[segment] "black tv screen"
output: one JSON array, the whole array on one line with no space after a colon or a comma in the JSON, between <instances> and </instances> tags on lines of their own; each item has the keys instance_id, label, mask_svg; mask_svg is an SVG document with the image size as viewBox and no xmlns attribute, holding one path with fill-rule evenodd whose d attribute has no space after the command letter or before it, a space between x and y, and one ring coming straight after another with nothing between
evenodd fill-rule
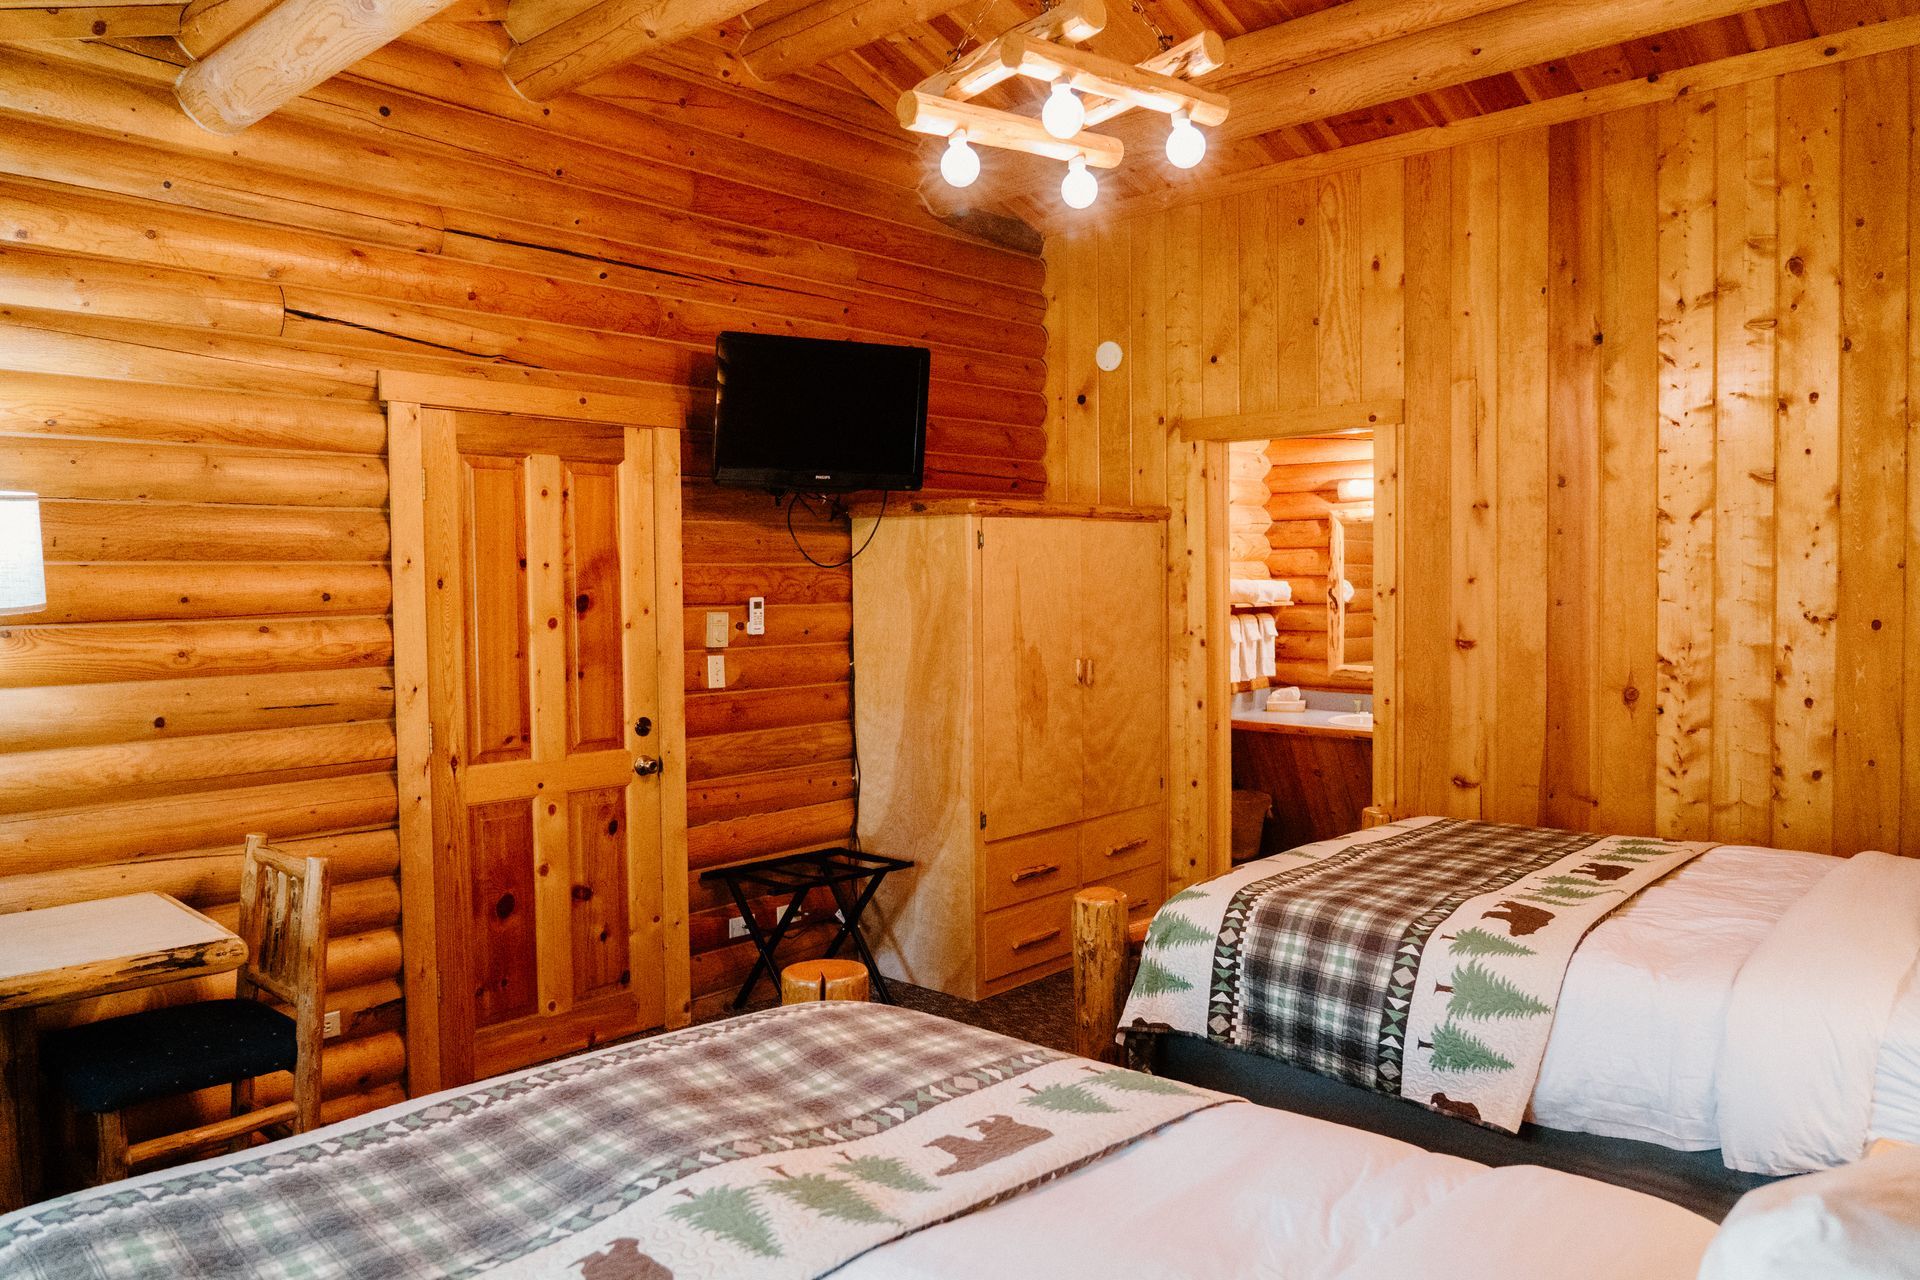
<instances>
[{"instance_id":1,"label":"black tv screen","mask_svg":"<svg viewBox=\"0 0 1920 1280\"><path fill-rule=\"evenodd\" d=\"M922 484L930 353L925 348L723 331L716 340L717 382L714 430L714 481L723 485L804 492L835 492L865 489L918 490Z\"/></svg>"}]
</instances>

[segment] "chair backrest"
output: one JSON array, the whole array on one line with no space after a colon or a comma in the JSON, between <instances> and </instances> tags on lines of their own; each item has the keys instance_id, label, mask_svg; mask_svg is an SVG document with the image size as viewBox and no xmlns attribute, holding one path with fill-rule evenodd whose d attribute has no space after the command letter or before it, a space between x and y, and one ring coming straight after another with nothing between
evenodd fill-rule
<instances>
[{"instance_id":1,"label":"chair backrest","mask_svg":"<svg viewBox=\"0 0 1920 1280\"><path fill-rule=\"evenodd\" d=\"M324 1004L329 885L327 859L316 857L298 858L268 846L265 834L248 834L240 888L238 932L248 951L237 979L237 994L246 999L258 989L294 1007L299 1022L319 1021Z\"/></svg>"}]
</instances>

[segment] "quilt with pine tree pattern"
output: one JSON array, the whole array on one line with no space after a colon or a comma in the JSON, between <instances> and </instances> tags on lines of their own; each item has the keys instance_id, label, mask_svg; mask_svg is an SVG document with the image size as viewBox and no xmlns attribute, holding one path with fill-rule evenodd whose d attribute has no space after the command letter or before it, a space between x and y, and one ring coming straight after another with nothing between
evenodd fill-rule
<instances>
[{"instance_id":1,"label":"quilt with pine tree pattern","mask_svg":"<svg viewBox=\"0 0 1920 1280\"><path fill-rule=\"evenodd\" d=\"M1076 1169L1186 1115L1235 1099L1055 1052L930 1015L878 1004L827 1002L788 1006L606 1049L434 1095L245 1152L79 1193L0 1218L0 1275L12 1280L157 1280L487 1277L492 1280L698 1280L721 1277L779 1280L821 1276L866 1251Z\"/></svg>"},{"instance_id":2,"label":"quilt with pine tree pattern","mask_svg":"<svg viewBox=\"0 0 1920 1280\"><path fill-rule=\"evenodd\" d=\"M1144 1023L1243 1049L1508 1132L1518 1131L1538 1075L1565 971L1581 938L1612 909L1712 846L1427 817L1403 820L1251 863L1171 897L1154 918L1121 1026Z\"/></svg>"}]
</instances>

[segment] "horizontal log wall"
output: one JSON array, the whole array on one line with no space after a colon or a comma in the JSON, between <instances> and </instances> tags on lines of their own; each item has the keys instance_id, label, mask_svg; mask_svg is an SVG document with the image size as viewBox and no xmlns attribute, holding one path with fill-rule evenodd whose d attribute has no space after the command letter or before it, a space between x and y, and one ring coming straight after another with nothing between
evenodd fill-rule
<instances>
[{"instance_id":1,"label":"horizontal log wall","mask_svg":"<svg viewBox=\"0 0 1920 1280\"><path fill-rule=\"evenodd\" d=\"M1169 371L1210 416L1244 401L1247 378L1294 388L1381 373L1377 396L1404 397L1404 423L1379 429L1378 508L1398 525L1379 529L1376 796L1395 810L1848 852L1873 847L1920 855L1920 595L1906 566L1920 561L1910 382L1915 352L1913 56L1904 50L1721 89L1122 223L1049 246L1054 304L1062 315L1090 314L1129 349L1164 343ZM1312 244L1276 256L1266 247L1293 222L1271 209L1322 210L1334 183L1357 191L1361 240L1331 261L1322 235L1318 291L1306 280L1270 291L1275 275L1315 260ZM1404 369L1345 359L1352 307L1329 307L1328 262L1336 279L1380 277L1379 311L1360 306L1361 350L1372 327L1404 333ZM1098 447L1117 423L1142 436L1159 430L1157 404L1110 417L1104 397L1122 374L1089 374L1101 396L1097 418L1062 395L1058 454ZM1055 357L1070 370L1090 368L1091 345L1070 329ZM1185 267L1156 277L1137 245L1163 241ZM1272 295L1294 310L1271 333Z\"/></svg>"},{"instance_id":2,"label":"horizontal log wall","mask_svg":"<svg viewBox=\"0 0 1920 1280\"><path fill-rule=\"evenodd\" d=\"M1342 500L1337 487L1344 481L1373 480L1373 433L1359 432L1339 436L1274 439L1261 448L1267 525L1263 533L1269 575L1289 581L1295 605L1278 613L1276 683L1369 693L1374 685L1371 672L1328 671L1327 594L1333 517L1372 519L1371 500ZM1346 610L1347 663L1369 663L1372 652L1374 594L1371 538L1349 537L1346 546L1347 578L1357 589ZM1371 524L1363 522L1349 529L1370 534Z\"/></svg>"},{"instance_id":3,"label":"horizontal log wall","mask_svg":"<svg viewBox=\"0 0 1920 1280\"><path fill-rule=\"evenodd\" d=\"M1042 269L1038 260L948 233L919 208L917 155L885 132L843 126L830 89L790 106L668 71L635 67L540 107L521 100L499 75L499 29L435 22L238 136L215 137L180 115L164 48L83 44L0 48L0 486L44 493L49 609L0 627L0 912L151 887L230 913L244 832L335 859L329 1004L347 1015L325 1071L336 1113L390 1101L403 1080L384 424L373 394L377 370L399 368L618 390L626 379L707 386L713 335L722 327L927 344L934 350L928 487L987 493L1039 492L1044 483ZM852 828L848 573L806 564L770 499L687 484L684 546L688 644L700 645L708 608L735 617L729 689L707 693L700 653L687 654L691 854L696 874L721 862L844 840ZM695 993L725 991L744 971L745 944L729 943L718 899L694 882ZM818 560L845 557L846 536L802 515L797 529ZM688 475L707 468L703 409L685 438ZM744 636L744 603L767 597L767 635ZM86 1018L155 997L119 997L49 1017Z\"/></svg>"}]
</instances>

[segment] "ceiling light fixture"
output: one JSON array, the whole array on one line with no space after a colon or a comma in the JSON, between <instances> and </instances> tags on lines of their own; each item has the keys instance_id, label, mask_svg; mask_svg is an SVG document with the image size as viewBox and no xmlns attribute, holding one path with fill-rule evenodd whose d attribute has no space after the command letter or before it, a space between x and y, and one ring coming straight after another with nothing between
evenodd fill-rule
<instances>
[{"instance_id":1,"label":"ceiling light fixture","mask_svg":"<svg viewBox=\"0 0 1920 1280\"><path fill-rule=\"evenodd\" d=\"M1076 155L1069 163L1068 171L1061 184L1062 199L1070 208L1085 209L1094 202L1098 194L1098 183L1087 166L1085 157Z\"/></svg>"},{"instance_id":2,"label":"ceiling light fixture","mask_svg":"<svg viewBox=\"0 0 1920 1280\"><path fill-rule=\"evenodd\" d=\"M978 153L968 144L966 129L959 129L950 135L947 148L941 157L940 170L944 179L955 188L969 187L978 177L981 169L981 162Z\"/></svg>"}]
</instances>

